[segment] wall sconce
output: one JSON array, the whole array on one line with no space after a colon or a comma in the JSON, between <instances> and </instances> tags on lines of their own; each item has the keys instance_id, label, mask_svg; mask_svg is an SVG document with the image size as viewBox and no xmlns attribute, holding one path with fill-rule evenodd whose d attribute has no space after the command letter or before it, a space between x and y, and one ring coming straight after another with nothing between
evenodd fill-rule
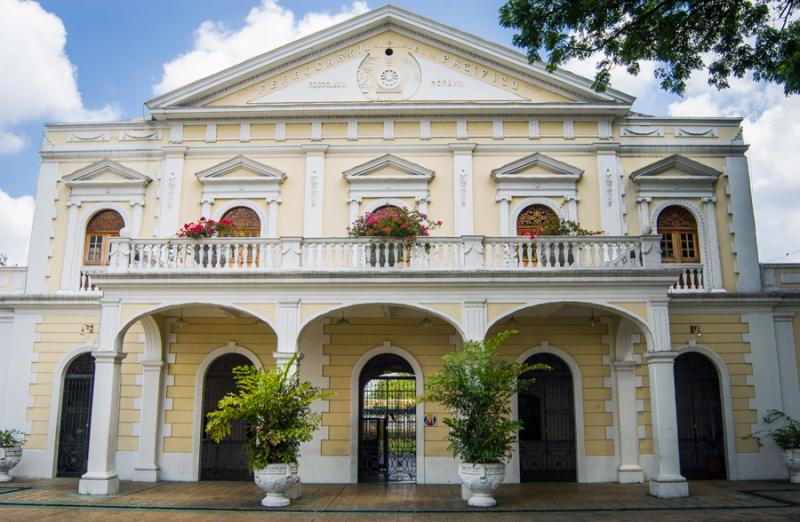
<instances>
[{"instance_id":1,"label":"wall sconce","mask_svg":"<svg viewBox=\"0 0 800 522\"><path fill-rule=\"evenodd\" d=\"M699 325L691 325L689 326L691 335L695 335L699 337L702 336L701 330Z\"/></svg>"}]
</instances>

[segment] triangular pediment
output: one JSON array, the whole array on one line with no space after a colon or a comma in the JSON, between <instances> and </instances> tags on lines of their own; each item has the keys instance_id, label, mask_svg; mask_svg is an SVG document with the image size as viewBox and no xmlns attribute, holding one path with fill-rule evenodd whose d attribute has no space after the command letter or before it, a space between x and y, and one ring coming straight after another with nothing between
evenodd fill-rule
<instances>
[{"instance_id":1,"label":"triangular pediment","mask_svg":"<svg viewBox=\"0 0 800 522\"><path fill-rule=\"evenodd\" d=\"M203 183L228 183L238 181L245 181L249 183L257 182L276 183L282 183L286 177L285 173L273 167L266 165L243 156L236 156L236 157L196 173L197 179Z\"/></svg>"},{"instance_id":2,"label":"triangular pediment","mask_svg":"<svg viewBox=\"0 0 800 522\"><path fill-rule=\"evenodd\" d=\"M700 181L715 181L722 173L708 166L680 155L675 154L634 171L631 173L631 177L635 182L640 183L644 181L659 181L667 182L674 181L687 181L693 179Z\"/></svg>"},{"instance_id":3,"label":"triangular pediment","mask_svg":"<svg viewBox=\"0 0 800 522\"><path fill-rule=\"evenodd\" d=\"M432 179L435 174L434 171L417 164L390 154L385 155L347 170L343 172L343 176L351 183L362 181L388 180L400 182L407 181L417 182L421 181L426 183Z\"/></svg>"},{"instance_id":4,"label":"triangular pediment","mask_svg":"<svg viewBox=\"0 0 800 522\"><path fill-rule=\"evenodd\" d=\"M344 109L355 104L380 106L387 103L452 105L458 102L520 104L604 104L629 106L634 98L611 89L602 94L591 90L591 80L560 70L550 73L542 62L529 64L525 55L394 6L386 6L366 13L268 52L228 69L151 100L147 105L155 116L182 108L217 110L239 108L251 112L286 107L309 111L328 105Z\"/></svg>"},{"instance_id":5,"label":"triangular pediment","mask_svg":"<svg viewBox=\"0 0 800 522\"><path fill-rule=\"evenodd\" d=\"M577 181L582 175L584 170L540 153L535 153L493 170L491 175L496 181L533 180L539 179L544 180L552 179L557 180L570 180Z\"/></svg>"},{"instance_id":6,"label":"triangular pediment","mask_svg":"<svg viewBox=\"0 0 800 522\"><path fill-rule=\"evenodd\" d=\"M106 185L138 185L145 186L149 184L153 179L141 173L110 160L102 160L74 172L68 175L63 178L64 182L69 186Z\"/></svg>"}]
</instances>

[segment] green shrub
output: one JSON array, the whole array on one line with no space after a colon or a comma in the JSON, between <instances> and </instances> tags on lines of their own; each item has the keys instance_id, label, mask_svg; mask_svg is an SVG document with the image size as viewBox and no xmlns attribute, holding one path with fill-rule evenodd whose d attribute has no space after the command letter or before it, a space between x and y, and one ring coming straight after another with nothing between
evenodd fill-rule
<instances>
[{"instance_id":1,"label":"green shrub","mask_svg":"<svg viewBox=\"0 0 800 522\"><path fill-rule=\"evenodd\" d=\"M781 427L763 430L745 438L755 438L761 446L761 437L765 435L772 439L778 447L784 450L800 449L800 423L782 412L777 410L768 410L763 420L767 424L773 424L779 422L783 424Z\"/></svg>"},{"instance_id":2,"label":"green shrub","mask_svg":"<svg viewBox=\"0 0 800 522\"><path fill-rule=\"evenodd\" d=\"M11 447L24 444L25 434L17 430L0 430L0 447Z\"/></svg>"}]
</instances>

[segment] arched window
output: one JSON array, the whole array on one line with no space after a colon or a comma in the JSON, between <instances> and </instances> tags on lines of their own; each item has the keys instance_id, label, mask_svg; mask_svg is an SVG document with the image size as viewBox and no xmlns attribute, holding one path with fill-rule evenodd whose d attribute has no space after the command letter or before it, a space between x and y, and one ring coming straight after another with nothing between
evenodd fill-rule
<instances>
[{"instance_id":1,"label":"arched window","mask_svg":"<svg viewBox=\"0 0 800 522\"><path fill-rule=\"evenodd\" d=\"M699 245L697 224L693 215L685 207L674 205L666 208L659 214L657 222L657 230L661 237L661 249L662 263L700 263Z\"/></svg>"},{"instance_id":2,"label":"arched window","mask_svg":"<svg viewBox=\"0 0 800 522\"><path fill-rule=\"evenodd\" d=\"M113 210L102 210L94 215L87 225L85 239L84 260L84 264L89 265L107 265L109 261L110 250L109 245L110 238L119 236L121 230L125 225L124 221L120 214Z\"/></svg>"},{"instance_id":3,"label":"arched window","mask_svg":"<svg viewBox=\"0 0 800 522\"><path fill-rule=\"evenodd\" d=\"M532 233L536 232L547 224L553 222L558 225L559 218L555 211L545 205L539 204L534 204L523 209L518 216L516 225L517 229L517 235L522 236L528 236Z\"/></svg>"},{"instance_id":4,"label":"arched window","mask_svg":"<svg viewBox=\"0 0 800 522\"><path fill-rule=\"evenodd\" d=\"M238 206L227 211L221 218L232 221L236 226L236 235L244 237L259 237L261 234L261 224L260 219L256 212L250 208L242 206Z\"/></svg>"}]
</instances>

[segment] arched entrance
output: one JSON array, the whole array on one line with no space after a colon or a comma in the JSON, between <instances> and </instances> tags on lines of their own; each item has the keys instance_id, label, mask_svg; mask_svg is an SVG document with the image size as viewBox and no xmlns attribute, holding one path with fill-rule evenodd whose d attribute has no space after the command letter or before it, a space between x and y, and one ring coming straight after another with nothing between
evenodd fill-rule
<instances>
[{"instance_id":1,"label":"arched entrance","mask_svg":"<svg viewBox=\"0 0 800 522\"><path fill-rule=\"evenodd\" d=\"M679 355L675 360L674 367L676 404L678 421L679 447L681 474L688 479L726 479L725 448L724 430L719 379L716 368L709 358L697 352L689 352Z\"/></svg>"},{"instance_id":2,"label":"arched entrance","mask_svg":"<svg viewBox=\"0 0 800 522\"><path fill-rule=\"evenodd\" d=\"M234 367L253 365L247 357L237 353L230 353L219 356L209 367L204 380L203 393L202 437L200 455L201 462L200 475L200 480L252 480L252 474L248 471L244 448L247 426L239 420L233 423L230 435L218 443L213 442L205 433L205 428L208 413L217 409L218 402L227 394L234 391L235 387L232 371Z\"/></svg>"},{"instance_id":3,"label":"arched entrance","mask_svg":"<svg viewBox=\"0 0 800 522\"><path fill-rule=\"evenodd\" d=\"M85 473L87 469L94 375L95 369L94 359L90 353L84 353L73 360L68 367L65 375L63 384L57 465L57 476L64 477L79 477Z\"/></svg>"},{"instance_id":4,"label":"arched entrance","mask_svg":"<svg viewBox=\"0 0 800 522\"><path fill-rule=\"evenodd\" d=\"M535 382L528 390L518 395L518 417L523 423L523 428L519 435L520 476L521 482L556 481L577 481L577 475L574 392L573 377L567 364L558 356L547 353L538 353L527 359L526 364L547 364L552 370L537 370L524 374L524 378L535 378Z\"/></svg>"},{"instance_id":5,"label":"arched entrance","mask_svg":"<svg viewBox=\"0 0 800 522\"><path fill-rule=\"evenodd\" d=\"M386 353L375 356L363 368L359 377L359 407L358 476L359 482L416 482L416 377L413 369L407 361L398 355Z\"/></svg>"}]
</instances>

